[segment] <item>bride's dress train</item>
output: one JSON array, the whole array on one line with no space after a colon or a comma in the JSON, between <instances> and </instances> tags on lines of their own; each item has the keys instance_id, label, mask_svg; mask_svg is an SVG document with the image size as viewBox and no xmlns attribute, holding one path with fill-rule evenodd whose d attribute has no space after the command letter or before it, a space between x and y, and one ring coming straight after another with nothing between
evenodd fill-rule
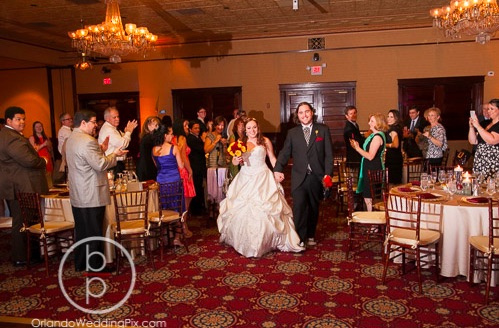
<instances>
[{"instance_id":1,"label":"bride's dress train","mask_svg":"<svg viewBox=\"0 0 499 328\"><path fill-rule=\"evenodd\" d=\"M245 163L229 187L226 198L220 204L220 213L217 220L218 228L221 235L219 241L232 246L237 252L247 257L260 257L266 253L276 249L287 252L300 252L306 248L299 246L300 240L294 227L292 210L280 190L281 186L276 183L272 172L265 163L266 155L266 149L261 145L242 155Z\"/></svg>"}]
</instances>

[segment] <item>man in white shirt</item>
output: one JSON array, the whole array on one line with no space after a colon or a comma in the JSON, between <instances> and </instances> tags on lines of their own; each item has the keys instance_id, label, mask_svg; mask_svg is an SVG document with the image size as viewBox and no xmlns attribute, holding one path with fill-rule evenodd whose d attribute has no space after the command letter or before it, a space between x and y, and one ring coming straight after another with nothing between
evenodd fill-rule
<instances>
[{"instance_id":1,"label":"man in white shirt","mask_svg":"<svg viewBox=\"0 0 499 328\"><path fill-rule=\"evenodd\" d=\"M61 159L60 164L56 162L56 168L58 164L59 169L57 171L61 173L53 177L56 182L62 183L66 181L66 163L65 156L63 148L65 142L70 135L72 131L73 121L71 114L67 113L63 113L58 117L61 123L61 127L58 132L58 150L61 155Z\"/></svg>"},{"instance_id":2,"label":"man in white shirt","mask_svg":"<svg viewBox=\"0 0 499 328\"><path fill-rule=\"evenodd\" d=\"M109 137L109 144L105 154L106 156L115 152L116 149L126 149L131 141L131 135L133 131L138 125L137 120L129 121L124 129L124 133L118 130L120 119L118 110L114 107L109 107L104 112L104 118L105 122L102 126L98 138L98 143L100 144L104 143L105 139ZM125 163L124 165L125 156L121 156L117 158L118 162L114 170L115 176L125 170Z\"/></svg>"}]
</instances>

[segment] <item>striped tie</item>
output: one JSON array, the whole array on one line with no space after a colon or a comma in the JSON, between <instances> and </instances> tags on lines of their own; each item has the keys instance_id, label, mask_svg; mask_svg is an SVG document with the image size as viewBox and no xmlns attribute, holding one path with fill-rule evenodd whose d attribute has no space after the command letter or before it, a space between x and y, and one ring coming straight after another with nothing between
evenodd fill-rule
<instances>
[{"instance_id":1,"label":"striped tie","mask_svg":"<svg viewBox=\"0 0 499 328\"><path fill-rule=\"evenodd\" d=\"M304 127L303 131L304 131L305 140L308 146L310 139L310 135L311 135L310 131L310 127Z\"/></svg>"}]
</instances>

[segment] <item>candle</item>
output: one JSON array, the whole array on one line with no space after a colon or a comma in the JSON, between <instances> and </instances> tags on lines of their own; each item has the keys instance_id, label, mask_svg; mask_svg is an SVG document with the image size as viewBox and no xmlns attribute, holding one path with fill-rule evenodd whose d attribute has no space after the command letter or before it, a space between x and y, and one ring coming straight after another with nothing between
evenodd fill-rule
<instances>
[{"instance_id":1,"label":"candle","mask_svg":"<svg viewBox=\"0 0 499 328\"><path fill-rule=\"evenodd\" d=\"M461 181L461 177L463 170L463 168L458 165L455 169L454 167L454 173L456 180L456 181L460 182Z\"/></svg>"}]
</instances>

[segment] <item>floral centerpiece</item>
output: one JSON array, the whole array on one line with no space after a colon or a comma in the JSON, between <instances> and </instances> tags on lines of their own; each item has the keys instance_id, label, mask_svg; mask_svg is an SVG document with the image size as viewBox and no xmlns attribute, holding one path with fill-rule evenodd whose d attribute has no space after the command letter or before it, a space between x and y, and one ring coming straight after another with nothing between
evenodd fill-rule
<instances>
[{"instance_id":1,"label":"floral centerpiece","mask_svg":"<svg viewBox=\"0 0 499 328\"><path fill-rule=\"evenodd\" d=\"M235 141L230 144L227 149L227 152L232 156L240 157L247 149L246 150L246 145L240 140L236 141Z\"/></svg>"}]
</instances>

